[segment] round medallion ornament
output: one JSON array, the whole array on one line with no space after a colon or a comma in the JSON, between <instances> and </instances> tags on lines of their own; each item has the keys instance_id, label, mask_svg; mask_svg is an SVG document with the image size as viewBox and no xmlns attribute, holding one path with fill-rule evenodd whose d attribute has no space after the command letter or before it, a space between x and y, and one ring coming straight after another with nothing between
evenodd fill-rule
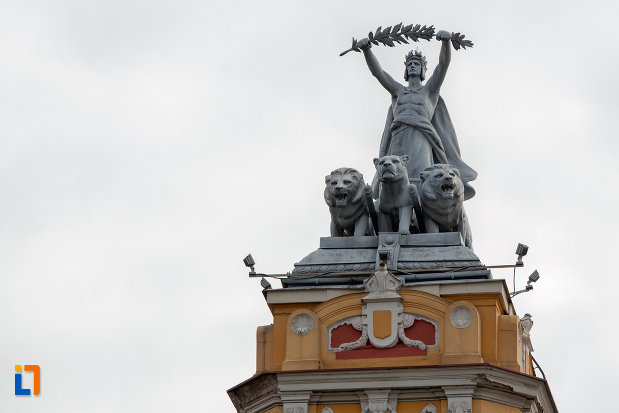
<instances>
[{"instance_id":1,"label":"round medallion ornament","mask_svg":"<svg viewBox=\"0 0 619 413\"><path fill-rule=\"evenodd\" d=\"M309 315L305 314L300 314L295 317L292 322L292 329L294 333L300 336L306 335L313 329L314 325L313 319Z\"/></svg>"},{"instance_id":2,"label":"round medallion ornament","mask_svg":"<svg viewBox=\"0 0 619 413\"><path fill-rule=\"evenodd\" d=\"M450 316L450 320L453 326L457 328L466 328L471 324L472 320L472 313L470 309L464 306L459 306L454 308Z\"/></svg>"}]
</instances>

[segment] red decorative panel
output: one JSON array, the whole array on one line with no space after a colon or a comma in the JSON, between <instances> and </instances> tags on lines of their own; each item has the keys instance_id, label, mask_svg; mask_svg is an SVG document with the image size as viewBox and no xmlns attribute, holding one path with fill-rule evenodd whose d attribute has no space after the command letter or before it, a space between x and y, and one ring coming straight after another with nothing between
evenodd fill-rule
<instances>
[{"instance_id":1,"label":"red decorative panel","mask_svg":"<svg viewBox=\"0 0 619 413\"><path fill-rule=\"evenodd\" d=\"M398 357L423 356L427 355L427 350L422 350L415 347L406 347L400 340L395 346L385 349L376 348L368 342L366 346L353 350L340 352L336 352L336 359L344 360L349 359L377 358ZM415 319L412 326L404 330L405 335L410 339L421 341L427 345L431 346L436 344L436 332L435 325L425 320ZM356 341L360 338L362 333L351 326L344 323L331 331L331 337L330 348L336 348L345 343L351 343Z\"/></svg>"},{"instance_id":2,"label":"red decorative panel","mask_svg":"<svg viewBox=\"0 0 619 413\"><path fill-rule=\"evenodd\" d=\"M433 345L437 344L436 342L435 327L432 323L424 320L416 319L411 327L404 329L405 334L407 338L421 341L427 345Z\"/></svg>"},{"instance_id":3,"label":"red decorative panel","mask_svg":"<svg viewBox=\"0 0 619 413\"><path fill-rule=\"evenodd\" d=\"M349 343L357 341L361 336L362 332L355 329L350 325L344 324L339 326L331 331L331 340L330 347L334 349L345 343Z\"/></svg>"}]
</instances>

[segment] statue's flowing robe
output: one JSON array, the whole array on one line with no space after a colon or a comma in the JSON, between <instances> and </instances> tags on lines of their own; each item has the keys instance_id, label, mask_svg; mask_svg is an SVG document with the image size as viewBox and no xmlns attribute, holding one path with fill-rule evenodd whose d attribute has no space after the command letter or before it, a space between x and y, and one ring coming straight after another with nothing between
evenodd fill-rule
<instances>
[{"instance_id":1,"label":"statue's flowing robe","mask_svg":"<svg viewBox=\"0 0 619 413\"><path fill-rule=\"evenodd\" d=\"M470 167L462 160L455 130L443 99L439 96L438 102L433 116L430 122L423 116L407 115L394 121L392 106L389 107L384 131L382 136L379 153L379 158L391 154L392 126L399 124L406 124L421 131L427 139L432 149L434 163L447 163L459 170L461 178L465 186L465 191L464 195L465 199L469 199L473 197L475 193L469 182L477 178L477 172ZM377 176L373 185L377 191ZM395 155L404 155L402 154L392 154Z\"/></svg>"}]
</instances>

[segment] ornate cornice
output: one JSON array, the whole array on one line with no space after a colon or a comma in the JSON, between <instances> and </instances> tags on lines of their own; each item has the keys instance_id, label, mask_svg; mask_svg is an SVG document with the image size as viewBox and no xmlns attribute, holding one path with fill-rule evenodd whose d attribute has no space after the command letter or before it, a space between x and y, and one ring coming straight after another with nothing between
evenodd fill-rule
<instances>
[{"instance_id":1,"label":"ornate cornice","mask_svg":"<svg viewBox=\"0 0 619 413\"><path fill-rule=\"evenodd\" d=\"M557 413L556 407L546 381L536 377L486 364L472 364L456 366L433 366L374 369L319 370L300 372L265 373L249 380L228 391L231 398L238 412L260 412L259 406L283 405L282 395L303 392L311 393L313 400L320 400L320 404L360 403L360 391L365 392L381 389L388 389L398 392L398 401L453 400L464 397L489 401L524 410L530 406L546 413Z\"/></svg>"}]
</instances>

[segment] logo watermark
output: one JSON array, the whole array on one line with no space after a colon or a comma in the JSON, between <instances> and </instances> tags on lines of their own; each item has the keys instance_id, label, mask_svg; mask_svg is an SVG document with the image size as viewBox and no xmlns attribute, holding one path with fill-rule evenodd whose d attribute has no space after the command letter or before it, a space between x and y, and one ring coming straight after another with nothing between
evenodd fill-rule
<instances>
[{"instance_id":1,"label":"logo watermark","mask_svg":"<svg viewBox=\"0 0 619 413\"><path fill-rule=\"evenodd\" d=\"M40 367L37 365L15 365L15 395L39 395L40 391ZM34 382L33 389L23 388L22 381L22 372L30 372L34 373Z\"/></svg>"}]
</instances>

